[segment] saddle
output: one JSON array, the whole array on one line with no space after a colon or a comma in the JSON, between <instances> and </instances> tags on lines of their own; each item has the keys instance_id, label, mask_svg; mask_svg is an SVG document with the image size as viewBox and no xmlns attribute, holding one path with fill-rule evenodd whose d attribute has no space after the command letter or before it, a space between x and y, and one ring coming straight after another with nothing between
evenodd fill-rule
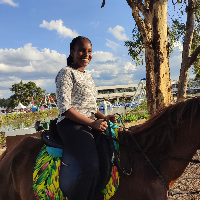
<instances>
[{"instance_id":1,"label":"saddle","mask_svg":"<svg viewBox=\"0 0 200 200\"><path fill-rule=\"evenodd\" d=\"M94 132L93 134L95 141L97 151L99 159L99 168L100 178L96 187L95 192L95 196L99 198L101 200L103 196L102 191L105 187L108 182L109 182L111 174L113 164L112 163L113 153L111 149L111 145L108 136L107 136L103 134L97 134ZM44 130L41 137L45 145L56 148L63 149L63 144L61 139L57 130L57 124L56 126L57 119L51 121L49 126L49 130Z\"/></svg>"}]
</instances>

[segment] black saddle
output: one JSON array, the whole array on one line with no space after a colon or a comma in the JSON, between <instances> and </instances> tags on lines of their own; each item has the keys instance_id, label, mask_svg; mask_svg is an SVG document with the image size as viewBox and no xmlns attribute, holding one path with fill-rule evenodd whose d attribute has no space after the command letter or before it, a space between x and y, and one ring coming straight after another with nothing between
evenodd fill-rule
<instances>
[{"instance_id":1,"label":"black saddle","mask_svg":"<svg viewBox=\"0 0 200 200\"><path fill-rule=\"evenodd\" d=\"M58 148L63 149L63 143L61 139L57 130L57 124L56 126L57 121L57 117L56 119L50 121L49 130L45 130L42 132L42 136L41 136L44 143L45 144L48 146Z\"/></svg>"},{"instance_id":2,"label":"black saddle","mask_svg":"<svg viewBox=\"0 0 200 200\"><path fill-rule=\"evenodd\" d=\"M97 133L94 130L93 135L95 140L96 146L97 151L99 159L99 165L100 179L98 182L97 187L96 185L95 195L98 199L102 199L103 195L101 192L109 181L111 174L112 169L112 165L111 161L113 153L111 149L110 142L106 135ZM57 130L57 124L56 126L57 119L51 121L49 126L49 130L44 130L41 137L42 137L43 142L48 146L63 149L63 143L61 139Z\"/></svg>"}]
</instances>

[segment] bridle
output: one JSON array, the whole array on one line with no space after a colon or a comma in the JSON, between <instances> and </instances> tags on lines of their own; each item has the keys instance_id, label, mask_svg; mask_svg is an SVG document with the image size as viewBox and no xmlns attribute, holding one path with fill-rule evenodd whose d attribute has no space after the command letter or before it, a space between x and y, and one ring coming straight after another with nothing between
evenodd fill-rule
<instances>
[{"instance_id":1,"label":"bridle","mask_svg":"<svg viewBox=\"0 0 200 200\"><path fill-rule=\"evenodd\" d=\"M110 123L108 123L109 137L111 141L111 147L113 151L115 156L115 160L119 168L123 173L123 174L127 175L131 175L132 171L132 159L130 153L131 148L128 139L128 133L125 128L125 124L124 123L121 115L117 113L114 115L119 115L120 117L121 122L123 126L123 130L125 141L125 143L123 143L118 139L113 138L112 135L111 130ZM119 154L118 156L116 149L115 151L114 142L115 141L124 146L128 148L130 162L130 166L131 166L130 172L127 172L121 165L120 161L118 160ZM165 186L167 190L169 190L169 186L168 185L156 168L155 168L153 164L145 153L140 146L133 136L132 134L131 137L132 139L136 145L138 151L142 153L142 154L150 165L161 180Z\"/></svg>"},{"instance_id":2,"label":"bridle","mask_svg":"<svg viewBox=\"0 0 200 200\"><path fill-rule=\"evenodd\" d=\"M128 138L128 132L126 129L121 115L117 113L118 114L114 114L120 116L120 122L122 125L124 136L125 143L120 140L112 137L110 123L108 123L109 136L111 143L111 147L113 151L115 156L115 160L120 170L126 175L131 175L132 171L132 161L130 153L131 151L129 150L136 150L142 153L142 154L146 160L158 176L161 180L166 188L168 192L168 195L185 194L199 194L200 192L200 191L192 192L180 192L174 193L169 191L169 187L168 185L162 176L145 153L138 143L135 139L133 135L130 135L132 140L133 140L137 148L134 148L130 146ZM119 158L119 156L116 151L114 145L114 141L124 146L128 149L129 154L130 164L131 168L130 169L128 173L123 167L122 167L120 162L118 158ZM196 164L200 163L200 160L194 159L189 159L174 157L168 157L168 159L172 159L173 160L189 162L196 163Z\"/></svg>"}]
</instances>

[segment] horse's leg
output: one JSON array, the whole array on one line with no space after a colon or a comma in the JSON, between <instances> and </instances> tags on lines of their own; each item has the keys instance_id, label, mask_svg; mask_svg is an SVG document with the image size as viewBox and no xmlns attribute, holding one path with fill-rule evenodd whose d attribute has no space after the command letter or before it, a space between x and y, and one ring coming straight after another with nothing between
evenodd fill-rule
<instances>
[{"instance_id":1,"label":"horse's leg","mask_svg":"<svg viewBox=\"0 0 200 200\"><path fill-rule=\"evenodd\" d=\"M33 192L32 186L33 184L33 171L35 162L38 154L43 144L40 139L37 139L32 137L28 137L23 139L20 143L15 146L10 150L8 152L0 164L0 195L0 200L36 200L36 198ZM4 188L4 192L3 189L1 191L1 189L2 188Z\"/></svg>"},{"instance_id":2,"label":"horse's leg","mask_svg":"<svg viewBox=\"0 0 200 200\"><path fill-rule=\"evenodd\" d=\"M43 143L42 141L37 139L33 140L33 142L27 140L31 139L32 138L27 138L23 144L24 146L24 152L26 152L26 156L25 154L24 159L23 165L20 167L20 171L18 174L20 177L23 172L23 176L18 178L20 178L20 195L22 200L36 200L36 198L33 191L33 172L37 157L40 150L43 145ZM27 147L26 143L31 143L31 146Z\"/></svg>"}]
</instances>

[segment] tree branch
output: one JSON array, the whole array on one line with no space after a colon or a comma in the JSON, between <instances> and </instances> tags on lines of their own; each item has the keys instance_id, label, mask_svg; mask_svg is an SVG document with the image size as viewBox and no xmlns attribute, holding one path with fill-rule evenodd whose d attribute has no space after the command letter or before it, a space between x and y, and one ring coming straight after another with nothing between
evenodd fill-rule
<instances>
[{"instance_id":1,"label":"tree branch","mask_svg":"<svg viewBox=\"0 0 200 200\"><path fill-rule=\"evenodd\" d=\"M199 45L192 54L190 58L189 59L189 66L191 66L196 60L199 53L200 55L200 45Z\"/></svg>"},{"instance_id":2,"label":"tree branch","mask_svg":"<svg viewBox=\"0 0 200 200\"><path fill-rule=\"evenodd\" d=\"M185 60L184 59L182 60L183 62L184 67L188 68L190 67L189 63L189 59L188 62L187 60L190 56L192 40L193 39L194 25L194 4L195 0L188 0L188 5L186 11L187 9L187 18L186 27L186 31L183 44L183 55L182 55ZM186 64L186 60L187 62Z\"/></svg>"},{"instance_id":3,"label":"tree branch","mask_svg":"<svg viewBox=\"0 0 200 200\"><path fill-rule=\"evenodd\" d=\"M102 8L103 8L105 4L105 0L103 0L101 7Z\"/></svg>"},{"instance_id":4,"label":"tree branch","mask_svg":"<svg viewBox=\"0 0 200 200\"><path fill-rule=\"evenodd\" d=\"M142 36L145 47L148 43L149 45L150 40L148 36L148 34L144 21L141 17L139 13L138 7L137 7L133 2L131 7L132 9L132 15L135 20L135 21Z\"/></svg>"},{"instance_id":5,"label":"tree branch","mask_svg":"<svg viewBox=\"0 0 200 200\"><path fill-rule=\"evenodd\" d=\"M145 18L147 18L148 12L148 10L142 2L141 0L127 0L128 5L132 8L133 4L138 7L139 10Z\"/></svg>"}]
</instances>

